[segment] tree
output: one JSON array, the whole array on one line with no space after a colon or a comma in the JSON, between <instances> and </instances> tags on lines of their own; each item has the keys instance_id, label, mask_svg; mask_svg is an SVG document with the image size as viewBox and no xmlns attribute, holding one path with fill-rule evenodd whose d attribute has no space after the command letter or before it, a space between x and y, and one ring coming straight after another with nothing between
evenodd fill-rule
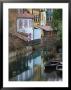
<instances>
[{"instance_id":1,"label":"tree","mask_svg":"<svg viewBox=\"0 0 71 90\"><path fill-rule=\"evenodd\" d=\"M59 27L60 29L59 24L62 23L62 9L54 9L53 12L53 17L52 24L53 28L57 28L58 31Z\"/></svg>"},{"instance_id":2,"label":"tree","mask_svg":"<svg viewBox=\"0 0 71 90\"><path fill-rule=\"evenodd\" d=\"M53 16L52 22L52 26L54 30L61 31L59 32L61 37L62 27L62 9L53 9L52 17ZM48 19L49 14L50 15L48 11L48 9L46 13ZM47 19L47 21L48 21L48 20Z\"/></svg>"},{"instance_id":3,"label":"tree","mask_svg":"<svg viewBox=\"0 0 71 90\"><path fill-rule=\"evenodd\" d=\"M54 9L53 12L53 18L56 20L62 20L62 9Z\"/></svg>"},{"instance_id":4,"label":"tree","mask_svg":"<svg viewBox=\"0 0 71 90\"><path fill-rule=\"evenodd\" d=\"M57 42L55 43L60 43L58 45L62 46L62 9L54 9L53 12L53 16L52 25L55 31L56 29L57 31Z\"/></svg>"}]
</instances>

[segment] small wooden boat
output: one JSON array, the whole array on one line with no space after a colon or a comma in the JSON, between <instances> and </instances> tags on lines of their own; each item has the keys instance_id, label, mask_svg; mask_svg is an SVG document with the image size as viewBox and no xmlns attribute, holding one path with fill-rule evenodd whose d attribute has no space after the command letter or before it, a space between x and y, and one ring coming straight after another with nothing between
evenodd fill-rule
<instances>
[{"instance_id":1,"label":"small wooden boat","mask_svg":"<svg viewBox=\"0 0 71 90\"><path fill-rule=\"evenodd\" d=\"M56 70L56 67L59 63L59 61L50 61L48 64L44 65L45 69L44 68L45 72L48 71Z\"/></svg>"}]
</instances>

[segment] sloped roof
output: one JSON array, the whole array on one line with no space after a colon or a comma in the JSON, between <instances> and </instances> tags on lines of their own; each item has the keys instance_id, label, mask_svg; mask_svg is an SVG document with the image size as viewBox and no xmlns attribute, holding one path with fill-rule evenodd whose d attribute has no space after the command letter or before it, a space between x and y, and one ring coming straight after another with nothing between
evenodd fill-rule
<instances>
[{"instance_id":1,"label":"sloped roof","mask_svg":"<svg viewBox=\"0 0 71 90\"><path fill-rule=\"evenodd\" d=\"M24 13L19 13L17 17L24 18L28 18L28 19L32 18L33 20L34 16L35 15L31 15L33 14L27 12L26 10Z\"/></svg>"},{"instance_id":2,"label":"sloped roof","mask_svg":"<svg viewBox=\"0 0 71 90\"><path fill-rule=\"evenodd\" d=\"M17 32L15 32L14 35L21 39L25 41L28 41L28 37L27 37L24 35Z\"/></svg>"},{"instance_id":3,"label":"sloped roof","mask_svg":"<svg viewBox=\"0 0 71 90\"><path fill-rule=\"evenodd\" d=\"M46 31L53 31L53 28L50 26L40 26L40 28Z\"/></svg>"}]
</instances>

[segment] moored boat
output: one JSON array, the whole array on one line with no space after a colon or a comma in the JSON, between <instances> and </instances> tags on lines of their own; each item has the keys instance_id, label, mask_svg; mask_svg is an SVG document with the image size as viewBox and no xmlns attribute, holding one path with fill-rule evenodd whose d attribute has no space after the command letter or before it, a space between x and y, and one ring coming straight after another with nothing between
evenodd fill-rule
<instances>
[{"instance_id":1,"label":"moored boat","mask_svg":"<svg viewBox=\"0 0 71 90\"><path fill-rule=\"evenodd\" d=\"M50 61L49 63L44 65L45 69L44 68L45 72L48 71L56 70L56 67L59 63L59 61Z\"/></svg>"}]
</instances>

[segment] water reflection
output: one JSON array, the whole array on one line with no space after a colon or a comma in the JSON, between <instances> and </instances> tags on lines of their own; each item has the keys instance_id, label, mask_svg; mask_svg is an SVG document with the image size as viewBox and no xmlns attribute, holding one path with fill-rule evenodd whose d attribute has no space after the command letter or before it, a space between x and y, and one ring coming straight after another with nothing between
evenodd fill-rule
<instances>
[{"instance_id":1,"label":"water reflection","mask_svg":"<svg viewBox=\"0 0 71 90\"><path fill-rule=\"evenodd\" d=\"M61 80L62 76L61 78L56 71L49 72L45 73L44 71L44 67L43 58L41 56L41 52L42 51L38 50L34 52L30 55L26 56L21 56L14 58L16 59L15 62L10 63L9 66L9 79L15 81L56 81L54 80L58 81Z\"/></svg>"}]
</instances>

